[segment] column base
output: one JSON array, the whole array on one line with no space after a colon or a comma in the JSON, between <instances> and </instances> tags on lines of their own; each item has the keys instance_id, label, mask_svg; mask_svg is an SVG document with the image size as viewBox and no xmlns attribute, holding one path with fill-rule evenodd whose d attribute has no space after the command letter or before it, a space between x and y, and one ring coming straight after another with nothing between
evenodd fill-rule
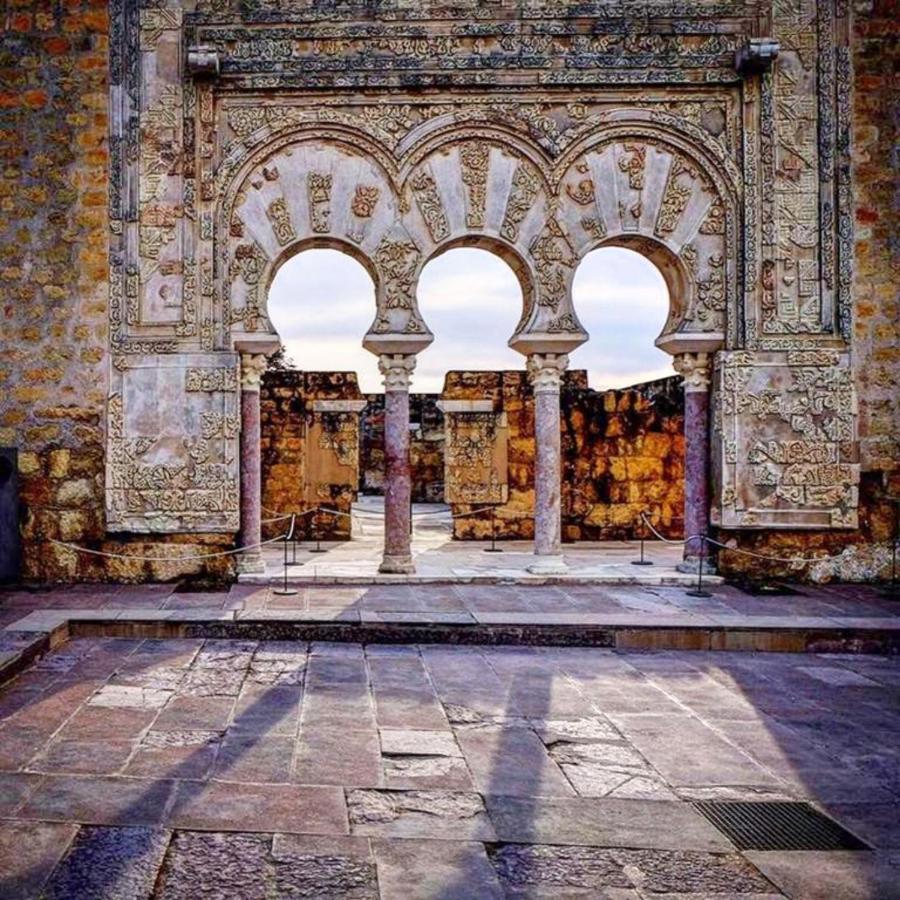
<instances>
[{"instance_id":1,"label":"column base","mask_svg":"<svg viewBox=\"0 0 900 900\"><path fill-rule=\"evenodd\" d=\"M411 556L407 555L399 556L385 555L379 567L379 572L383 574L411 574L415 573L415 566Z\"/></svg>"},{"instance_id":2,"label":"column base","mask_svg":"<svg viewBox=\"0 0 900 900\"><path fill-rule=\"evenodd\" d=\"M688 574L697 574L700 570L701 561L700 557L694 556L690 556L685 558L682 562L676 565L676 570L681 573ZM717 569L714 563L706 557L702 561L702 571L704 575L717 575Z\"/></svg>"},{"instance_id":3,"label":"column base","mask_svg":"<svg viewBox=\"0 0 900 900\"><path fill-rule=\"evenodd\" d=\"M566 574L568 571L568 567L562 555L543 555L536 556L534 562L527 567L527 571L532 574L543 575L555 575Z\"/></svg>"},{"instance_id":4,"label":"column base","mask_svg":"<svg viewBox=\"0 0 900 900\"><path fill-rule=\"evenodd\" d=\"M237 558L237 570L239 574L265 574L266 570L266 566L262 557L258 551L241 553Z\"/></svg>"}]
</instances>

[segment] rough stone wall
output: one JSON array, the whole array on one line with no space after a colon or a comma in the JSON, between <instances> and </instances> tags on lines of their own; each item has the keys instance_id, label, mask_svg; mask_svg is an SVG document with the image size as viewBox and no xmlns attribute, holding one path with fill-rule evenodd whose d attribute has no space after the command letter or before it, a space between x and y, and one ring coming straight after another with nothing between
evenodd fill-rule
<instances>
[{"instance_id":1,"label":"rough stone wall","mask_svg":"<svg viewBox=\"0 0 900 900\"><path fill-rule=\"evenodd\" d=\"M856 2L852 45L853 63L853 173L855 224L855 258L853 280L852 364L859 405L861 479L859 487L859 529L841 531L767 531L718 534L721 540L758 553L788 558L833 557L806 565L769 561L730 551L719 551L719 568L725 574L757 578L763 575L817 580L866 580L890 575L890 543L896 537L900 495L900 248L900 112L896 82L900 61L900 3L894 0Z\"/></svg>"},{"instance_id":2,"label":"rough stone wall","mask_svg":"<svg viewBox=\"0 0 900 900\"><path fill-rule=\"evenodd\" d=\"M304 539L319 537L329 540L348 540L351 534L351 520L348 516L356 498L359 475L359 413L352 411L315 411L316 400L339 407L343 401L362 401L355 373L276 370L264 374L260 394L263 527L264 539L284 533L286 521L265 521L285 514L305 512L319 506L340 511L343 515L317 514L297 518L298 535Z\"/></svg>"},{"instance_id":3,"label":"rough stone wall","mask_svg":"<svg viewBox=\"0 0 900 900\"><path fill-rule=\"evenodd\" d=\"M49 542L54 539L102 550L149 556L181 556L202 548L215 551L223 536L172 537L170 547L161 549L150 540L120 541L106 535L103 499L104 419L108 381L107 331L108 311L108 16L105 2L70 0L63 4L13 2L6 4L0 48L0 297L3 313L0 365L0 446L17 446L22 507L23 575L28 580L142 580L173 577L179 573L228 571L228 558L188 565L110 559L78 553Z\"/></svg>"},{"instance_id":4,"label":"rough stone wall","mask_svg":"<svg viewBox=\"0 0 900 900\"><path fill-rule=\"evenodd\" d=\"M658 531L675 540L683 537L684 487L684 396L680 378L675 376L621 390L596 391L567 384L561 395L563 467L563 539L567 541L632 539L640 532L639 515L644 512Z\"/></svg>"},{"instance_id":5,"label":"rough stone wall","mask_svg":"<svg viewBox=\"0 0 900 900\"><path fill-rule=\"evenodd\" d=\"M410 465L412 485L412 502L417 503L443 503L443 446L444 442L443 415L436 405L438 395L410 394L410 424L414 426L410 433ZM360 469L359 494L381 496L384 492L384 394L366 394L367 405L361 416Z\"/></svg>"},{"instance_id":6,"label":"rough stone wall","mask_svg":"<svg viewBox=\"0 0 900 900\"><path fill-rule=\"evenodd\" d=\"M683 506L683 395L679 379L675 377L624 390L596 391L589 388L585 371L567 371L561 395L561 419L563 456L562 527L564 541L630 539L639 534L639 512L646 511L654 525L669 537L681 537ZM533 537L534 463L534 397L524 372L450 372L441 398L456 400L491 400L495 414L505 414L507 429L507 502L496 505L494 528L499 539L529 539ZM456 518L454 534L458 539L484 539L490 536L492 526L489 514L480 513ZM453 504L454 515L490 505L486 503Z\"/></svg>"}]
</instances>

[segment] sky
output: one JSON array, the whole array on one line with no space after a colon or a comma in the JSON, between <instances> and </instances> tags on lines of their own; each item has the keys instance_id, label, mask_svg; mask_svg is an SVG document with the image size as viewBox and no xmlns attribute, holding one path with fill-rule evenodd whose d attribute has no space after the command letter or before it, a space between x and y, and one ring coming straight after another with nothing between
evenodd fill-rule
<instances>
[{"instance_id":1,"label":"sky","mask_svg":"<svg viewBox=\"0 0 900 900\"><path fill-rule=\"evenodd\" d=\"M427 265L419 282L419 308L436 340L418 356L412 391L440 393L446 371L453 369L524 369L524 357L506 346L522 311L521 286L504 261L484 250L461 248L447 252ZM667 318L668 292L659 270L635 252L617 248L604 248L590 253L579 266L573 288L576 310L591 339L570 355L570 368L588 369L590 386L598 389L621 387L672 374L671 358L652 345ZM376 357L361 347L361 339L374 319L374 288L368 274L358 262L336 250L310 249L292 258L279 269L270 290L268 312L295 366L299 369L357 371L363 392L380 392L382 388Z\"/></svg>"}]
</instances>

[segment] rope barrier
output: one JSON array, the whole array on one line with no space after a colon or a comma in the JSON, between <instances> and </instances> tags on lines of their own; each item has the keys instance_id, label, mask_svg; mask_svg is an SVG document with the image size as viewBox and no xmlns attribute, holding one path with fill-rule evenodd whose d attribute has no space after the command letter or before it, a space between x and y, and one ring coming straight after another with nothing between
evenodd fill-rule
<instances>
[{"instance_id":1,"label":"rope barrier","mask_svg":"<svg viewBox=\"0 0 900 900\"><path fill-rule=\"evenodd\" d=\"M156 557L117 553L92 549L68 542L61 541L48 537L49 542L73 551L101 557L147 562L162 562L175 563L213 558L236 554L287 539L285 534L278 537L252 544L217 552L176 557Z\"/></svg>"},{"instance_id":2,"label":"rope barrier","mask_svg":"<svg viewBox=\"0 0 900 900\"><path fill-rule=\"evenodd\" d=\"M763 554L726 544L703 534L697 534L680 541L673 541L662 536L642 512L640 517L644 523L657 538L666 544L681 545L699 539L725 550L768 561L784 563L794 565L806 565L840 559L844 553L805 558L801 557L781 557Z\"/></svg>"}]
</instances>

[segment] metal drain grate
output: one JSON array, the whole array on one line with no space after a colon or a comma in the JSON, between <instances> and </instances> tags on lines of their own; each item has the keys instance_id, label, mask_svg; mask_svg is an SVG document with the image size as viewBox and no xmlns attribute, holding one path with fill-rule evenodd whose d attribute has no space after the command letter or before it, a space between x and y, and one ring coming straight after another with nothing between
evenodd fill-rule
<instances>
[{"instance_id":1,"label":"metal drain grate","mask_svg":"<svg viewBox=\"0 0 900 900\"><path fill-rule=\"evenodd\" d=\"M869 850L868 846L833 820L819 812L806 803L799 802L767 801L742 802L730 801L696 801L693 806L700 812L741 850Z\"/></svg>"}]
</instances>

